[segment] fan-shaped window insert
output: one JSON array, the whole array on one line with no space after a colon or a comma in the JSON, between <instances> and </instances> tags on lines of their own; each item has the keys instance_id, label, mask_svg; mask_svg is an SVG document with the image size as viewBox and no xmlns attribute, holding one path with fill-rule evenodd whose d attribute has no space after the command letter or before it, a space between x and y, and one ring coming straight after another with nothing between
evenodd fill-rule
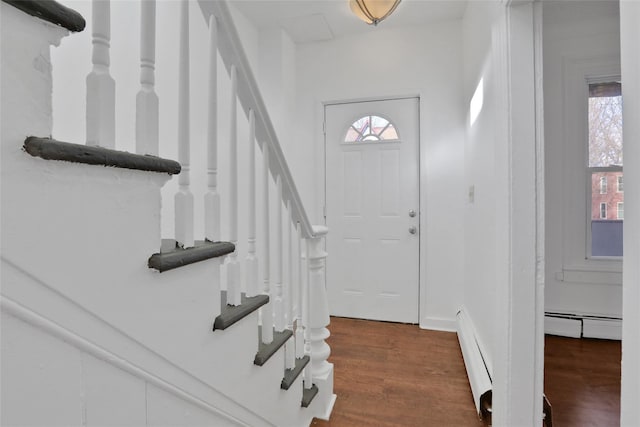
<instances>
[{"instance_id":1,"label":"fan-shaped window insert","mask_svg":"<svg viewBox=\"0 0 640 427\"><path fill-rule=\"evenodd\" d=\"M393 123L382 117L374 115L367 115L356 120L349 128L346 133L344 141L348 143L367 142L386 141L391 140L391 141L399 139L398 133Z\"/></svg>"}]
</instances>

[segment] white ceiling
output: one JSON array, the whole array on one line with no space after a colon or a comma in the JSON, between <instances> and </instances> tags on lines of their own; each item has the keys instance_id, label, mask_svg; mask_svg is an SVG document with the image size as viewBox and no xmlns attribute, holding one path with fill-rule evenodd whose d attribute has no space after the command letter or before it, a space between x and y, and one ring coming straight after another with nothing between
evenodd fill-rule
<instances>
[{"instance_id":1,"label":"white ceiling","mask_svg":"<svg viewBox=\"0 0 640 427\"><path fill-rule=\"evenodd\" d=\"M467 2L466 0L402 0L396 11L376 28L368 25L358 19L350 10L348 0L234 0L232 4L260 30L278 28L283 28L288 32L294 42L299 43L327 40L351 34L379 30L379 28L393 28L428 24L433 22L459 19L463 16Z\"/></svg>"}]
</instances>

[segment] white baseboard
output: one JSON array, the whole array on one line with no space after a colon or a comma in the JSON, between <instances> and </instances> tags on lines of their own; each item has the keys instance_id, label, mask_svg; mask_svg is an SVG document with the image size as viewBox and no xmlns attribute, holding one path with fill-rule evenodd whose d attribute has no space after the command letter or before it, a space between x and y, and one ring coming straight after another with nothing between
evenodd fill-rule
<instances>
[{"instance_id":1,"label":"white baseboard","mask_svg":"<svg viewBox=\"0 0 640 427\"><path fill-rule=\"evenodd\" d=\"M583 321L583 329L582 336L585 338L592 338L616 340L622 340L622 321L618 319L593 319L585 318Z\"/></svg>"},{"instance_id":2,"label":"white baseboard","mask_svg":"<svg viewBox=\"0 0 640 427\"><path fill-rule=\"evenodd\" d=\"M456 332L457 330L456 323L456 319L452 319L429 317L424 317L421 321L419 325L421 329L433 330L437 331Z\"/></svg>"},{"instance_id":3,"label":"white baseboard","mask_svg":"<svg viewBox=\"0 0 640 427\"><path fill-rule=\"evenodd\" d=\"M458 313L457 318L457 327L458 337L468 377L477 411L479 414L481 411L481 398L492 390L492 383L482 354L476 338L475 328L472 321L466 314L463 307Z\"/></svg>"},{"instance_id":4,"label":"white baseboard","mask_svg":"<svg viewBox=\"0 0 640 427\"><path fill-rule=\"evenodd\" d=\"M617 318L609 318L585 315L581 314L547 313L545 316L545 333L547 334L575 338L590 338L616 340L622 340L622 320Z\"/></svg>"},{"instance_id":5,"label":"white baseboard","mask_svg":"<svg viewBox=\"0 0 640 427\"><path fill-rule=\"evenodd\" d=\"M580 338L582 333L582 324L581 320L577 319L546 316L544 320L545 334L576 338Z\"/></svg>"}]
</instances>

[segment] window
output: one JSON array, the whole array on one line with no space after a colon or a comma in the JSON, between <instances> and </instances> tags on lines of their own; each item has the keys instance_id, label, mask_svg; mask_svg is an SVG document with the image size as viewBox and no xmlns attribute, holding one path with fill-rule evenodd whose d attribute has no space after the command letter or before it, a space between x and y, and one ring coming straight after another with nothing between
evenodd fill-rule
<instances>
[{"instance_id":1,"label":"window","mask_svg":"<svg viewBox=\"0 0 640 427\"><path fill-rule=\"evenodd\" d=\"M604 177L600 177L600 194L606 194L607 192L607 180L606 176L602 176Z\"/></svg>"},{"instance_id":2,"label":"window","mask_svg":"<svg viewBox=\"0 0 640 427\"><path fill-rule=\"evenodd\" d=\"M620 82L605 82L589 83L588 88L589 93L588 102L588 155L587 174L591 211L589 219L590 256L605 257L622 256L622 227L624 194L622 190L623 180L622 100ZM606 206L617 207L616 217L613 213L609 219ZM608 192L608 182L616 183L616 191Z\"/></svg>"},{"instance_id":3,"label":"window","mask_svg":"<svg viewBox=\"0 0 640 427\"><path fill-rule=\"evenodd\" d=\"M347 143L369 142L388 141L397 141L399 138L398 133L394 125L388 120L382 117L375 115L369 115L360 118L354 122L352 124L347 131L344 140Z\"/></svg>"}]
</instances>

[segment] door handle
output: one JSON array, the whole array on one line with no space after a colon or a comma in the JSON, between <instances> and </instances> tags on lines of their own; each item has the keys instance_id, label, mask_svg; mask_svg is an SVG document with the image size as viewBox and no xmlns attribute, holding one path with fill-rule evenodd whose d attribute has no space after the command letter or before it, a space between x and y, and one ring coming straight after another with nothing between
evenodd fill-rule
<instances>
[{"instance_id":1,"label":"door handle","mask_svg":"<svg viewBox=\"0 0 640 427\"><path fill-rule=\"evenodd\" d=\"M415 235L417 232L417 227L415 226L411 226L409 229L409 233Z\"/></svg>"},{"instance_id":2,"label":"door handle","mask_svg":"<svg viewBox=\"0 0 640 427\"><path fill-rule=\"evenodd\" d=\"M410 209L408 213L410 218L411 216L412 218L416 216L416 211L412 209L411 210Z\"/></svg>"}]
</instances>

